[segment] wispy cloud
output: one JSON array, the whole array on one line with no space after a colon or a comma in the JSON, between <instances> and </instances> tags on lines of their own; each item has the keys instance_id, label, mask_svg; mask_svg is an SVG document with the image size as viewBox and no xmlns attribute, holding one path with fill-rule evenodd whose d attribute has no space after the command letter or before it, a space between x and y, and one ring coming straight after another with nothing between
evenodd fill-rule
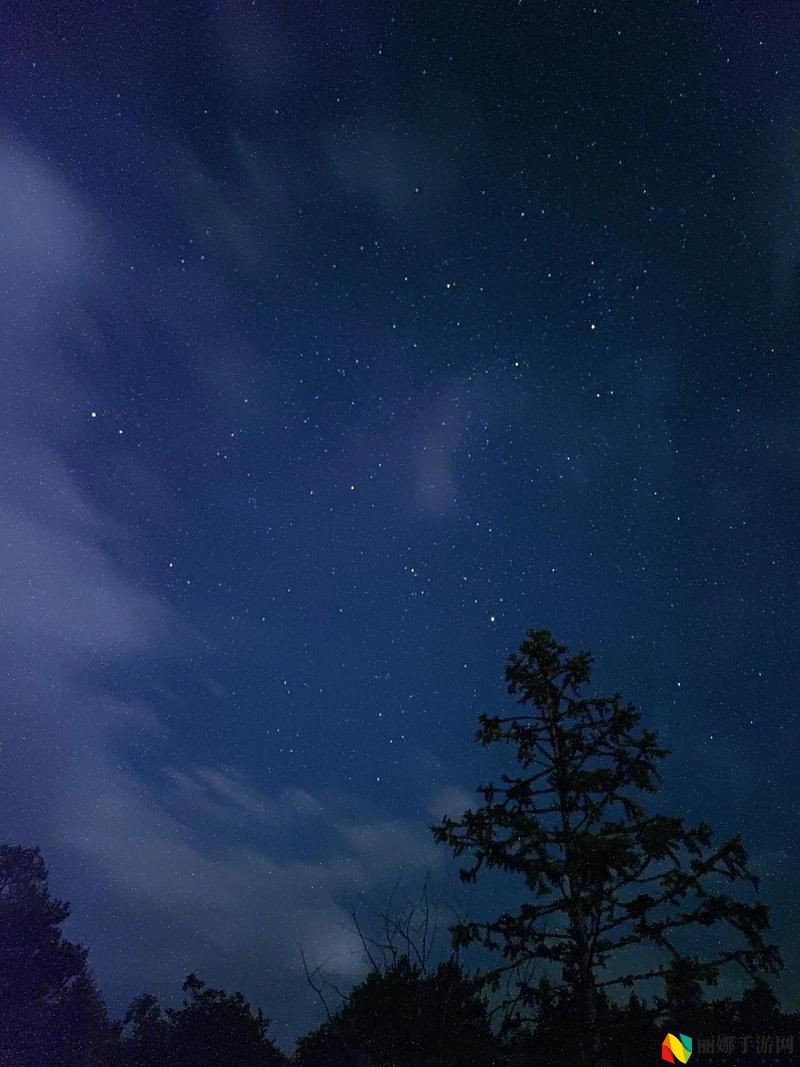
<instances>
[{"instance_id":1,"label":"wispy cloud","mask_svg":"<svg viewBox=\"0 0 800 1067\"><path fill-rule=\"evenodd\" d=\"M146 987L175 988L188 968L204 969L210 979L244 990L271 1012L293 997L301 1006L284 1017L309 1022L318 1014L304 993L299 944L345 976L360 973L364 962L336 896L377 885L385 876L388 859L399 852L411 867L431 861L424 825L353 818L333 799L295 787L265 790L225 765L182 763L166 746L171 734L159 707L140 693L112 694L104 680L115 667L144 662L185 661L199 639L174 607L125 561L132 537L123 513L111 516L70 461L69 442L84 441L96 430L89 403L65 356L63 338L71 323L86 321L104 291L95 239L114 243L102 223L57 174L19 147L0 144L0 172L6 193L0 209L0 270L12 282L15 316L4 310L4 461L0 475L0 588L5 636L0 651L7 706L0 721L0 788L7 825L21 842L40 844L51 861L55 886L74 897L74 930L90 943L101 980L113 996L127 997ZM120 468L120 475L158 492L158 474L136 461ZM331 844L325 853L300 855L291 840L314 833ZM129 757L133 748L146 744L151 755L145 779Z\"/></svg>"}]
</instances>

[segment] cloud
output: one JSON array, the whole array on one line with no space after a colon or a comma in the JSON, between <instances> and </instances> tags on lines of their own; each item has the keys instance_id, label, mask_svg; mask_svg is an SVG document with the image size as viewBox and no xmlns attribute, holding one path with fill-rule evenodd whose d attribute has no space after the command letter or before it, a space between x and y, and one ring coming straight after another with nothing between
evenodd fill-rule
<instances>
[{"instance_id":1,"label":"cloud","mask_svg":"<svg viewBox=\"0 0 800 1067\"><path fill-rule=\"evenodd\" d=\"M0 650L6 704L0 723L0 791L7 831L21 842L42 845L56 890L74 899L72 933L90 944L93 964L116 1009L144 987L168 994L191 968L230 988L242 988L256 1003L299 1005L283 1011L283 1041L319 1017L303 981L299 945L337 974L352 978L363 972L364 958L338 898L378 884L397 855L411 867L431 859L427 830L410 822L355 818L344 803L294 786L263 790L229 766L181 761L165 717L145 693L108 686L117 668L187 662L200 640L132 557L136 502L110 516L64 446L103 448L79 381L65 361L62 340L69 323L91 320L94 306L106 296L97 263L111 236L59 175L19 147L3 143L0 147L0 172L6 192L0 208L0 263L4 276L13 280L22 315L2 320L8 374L4 386L4 462L0 471L0 586L5 638ZM160 499L167 496L156 471L134 460L118 467L119 476ZM147 748L147 767L137 767L135 753Z\"/></svg>"},{"instance_id":2,"label":"cloud","mask_svg":"<svg viewBox=\"0 0 800 1067\"><path fill-rule=\"evenodd\" d=\"M15 832L76 864L78 870L58 872L74 892L78 934L94 947L97 924L115 925L111 916L120 908L132 915L132 925L117 932L117 956L106 948L94 954L102 983L125 998L160 979L175 990L184 969L197 968L213 981L245 989L249 996L269 1007L263 972L282 973L280 995L301 996L301 944L312 959L345 979L363 973L364 961L355 937L347 932L348 915L334 899L378 884L397 861L412 867L435 862L425 826L397 821L344 817L332 801L296 787L270 792L258 789L231 768L211 765L170 765L159 749L170 735L156 708L146 701L111 699L93 671L136 657L185 652L172 636L179 621L163 601L121 577L105 544L115 529L83 494L65 467L46 449L11 458L18 475L3 482L0 528L7 563L0 576L0 594L10 637L0 654L12 709L2 728L3 793L13 800L6 810L19 811ZM131 743L147 741L164 771L152 781L143 780L124 757ZM159 944L160 959L154 970L146 953L122 984L116 977L128 956L127 938ZM95 914L81 914L82 885L87 876L109 887ZM297 861L297 841L329 841L327 852ZM312 1006L303 1025L317 1018ZM288 1011L285 1026L291 1029L294 1019Z\"/></svg>"},{"instance_id":3,"label":"cloud","mask_svg":"<svg viewBox=\"0 0 800 1067\"><path fill-rule=\"evenodd\" d=\"M351 847L355 856L363 863L374 879L381 879L381 873L393 867L412 867L423 871L438 867L441 858L429 835L420 833L425 828L395 820L376 820L339 827L339 833Z\"/></svg>"},{"instance_id":4,"label":"cloud","mask_svg":"<svg viewBox=\"0 0 800 1067\"><path fill-rule=\"evenodd\" d=\"M436 792L431 802L430 811L431 815L438 820L445 816L449 816L457 819L469 808L475 808L482 798L472 795L462 788L455 786L445 786Z\"/></svg>"},{"instance_id":5,"label":"cloud","mask_svg":"<svg viewBox=\"0 0 800 1067\"><path fill-rule=\"evenodd\" d=\"M27 290L32 300L41 297L45 288L52 294L54 290L64 293L71 290L85 278L88 261L86 253L89 242L96 239L91 215L74 193L65 189L57 175L38 161L20 143L4 140L0 144L0 178L4 191L2 211L3 228L0 234L0 259L6 268L14 268L6 277L12 284L17 283L14 294L15 300L22 298ZM27 285L34 278L38 284L31 293Z\"/></svg>"},{"instance_id":6,"label":"cloud","mask_svg":"<svg viewBox=\"0 0 800 1067\"><path fill-rule=\"evenodd\" d=\"M388 871L399 866L419 873L439 863L425 826L394 820L349 821L340 815L345 806L296 788L269 795L221 768L207 767L168 771L168 777L180 795L181 810L170 812L168 799L157 786L149 790L130 776L100 772L96 749L82 795L77 798L81 816L65 827L69 845L109 876L116 896L125 899L137 917L142 938L153 941L156 930L161 964L171 959L172 969L164 969L162 991L175 988L182 969L195 968L214 982L243 990L270 1011L276 995L294 1005L279 1021L279 1035L285 1043L319 1017L313 1004L303 1009L304 982L301 949L311 967L322 965L329 977L353 981L365 973L368 965L345 903L385 883ZM333 847L298 860L293 841L313 839L320 841L333 840ZM127 983L126 995L160 978L145 959L140 973ZM240 844L229 827L240 815L256 824Z\"/></svg>"}]
</instances>

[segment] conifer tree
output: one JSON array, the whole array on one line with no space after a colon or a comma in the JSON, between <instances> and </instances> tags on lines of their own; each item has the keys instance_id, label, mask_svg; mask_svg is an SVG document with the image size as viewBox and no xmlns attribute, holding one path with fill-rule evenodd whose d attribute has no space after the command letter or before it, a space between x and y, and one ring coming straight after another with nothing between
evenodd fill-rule
<instances>
[{"instance_id":1,"label":"conifer tree","mask_svg":"<svg viewBox=\"0 0 800 1067\"><path fill-rule=\"evenodd\" d=\"M766 906L728 891L736 883L759 890L739 835L716 845L709 825L688 826L682 818L650 813L642 802L644 794L655 794L659 782L658 763L668 755L653 731L640 728L640 713L617 693L608 698L584 697L581 689L590 683L593 657L585 651L573 656L545 630L530 631L518 651L510 656L505 671L508 691L523 709L514 715L481 715L477 739L485 746L508 743L515 751L516 771L478 789L484 803L432 828L435 838L469 860L459 873L467 883L489 868L520 877L527 897L520 907L484 922L461 922L452 928L454 948L475 944L501 951L504 960L487 975L491 986L537 960L550 965L575 1007L582 1067L596 1063L600 1046L598 1011L601 992L655 978L666 980L679 973L685 979L715 985L721 968L737 964L752 978L781 969L780 953L764 939L769 926ZM727 927L730 939L704 937L701 932L713 926ZM535 1002L535 989L522 988L522 1001ZM648 964L641 964L643 947L649 947Z\"/></svg>"}]
</instances>

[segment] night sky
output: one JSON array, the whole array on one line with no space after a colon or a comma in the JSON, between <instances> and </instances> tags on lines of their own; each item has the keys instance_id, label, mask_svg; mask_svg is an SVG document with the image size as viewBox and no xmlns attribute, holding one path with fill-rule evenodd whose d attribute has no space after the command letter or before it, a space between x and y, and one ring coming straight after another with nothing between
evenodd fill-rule
<instances>
[{"instance_id":1,"label":"night sky","mask_svg":"<svg viewBox=\"0 0 800 1067\"><path fill-rule=\"evenodd\" d=\"M670 749L660 808L744 837L788 965L777 987L788 1007L799 1007L800 953L791 945L800 864L797 687L799 482L800 20L795 3L505 1L458 4L361 2L8 0L0 13L0 552L0 806L3 841L42 846L54 891L73 902L68 932L91 947L90 960L114 1013L145 988L174 1000L189 969L262 1005L284 1046L322 1014L303 977L299 946L351 983L364 973L342 901L431 874L447 891L452 865L427 828L446 811L457 816L487 774L487 754L473 742L478 713L508 708L502 666L529 628L546 627L573 650L593 651L597 692L633 701ZM492 901L491 886L451 890L475 912Z\"/></svg>"}]
</instances>

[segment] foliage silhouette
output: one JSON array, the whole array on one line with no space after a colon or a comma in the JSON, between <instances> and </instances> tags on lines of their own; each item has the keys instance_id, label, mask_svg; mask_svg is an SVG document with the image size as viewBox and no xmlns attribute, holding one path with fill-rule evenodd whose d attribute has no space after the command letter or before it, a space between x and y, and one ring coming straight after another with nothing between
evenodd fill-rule
<instances>
[{"instance_id":1,"label":"foliage silhouette","mask_svg":"<svg viewBox=\"0 0 800 1067\"><path fill-rule=\"evenodd\" d=\"M194 974L189 974L183 985L183 992L189 994L180 1009L168 1009L164 1014L157 999L149 993L134 1000L125 1017L126 1032L124 1039L126 1058L131 1067L225 1067L281 1067L286 1060L267 1035L269 1023L259 1008L254 1014L241 992L230 996L221 990L210 988Z\"/></svg>"},{"instance_id":2,"label":"foliage silhouette","mask_svg":"<svg viewBox=\"0 0 800 1067\"><path fill-rule=\"evenodd\" d=\"M64 939L60 927L70 915L70 905L49 895L48 872L39 849L2 844L0 854L0 1067L105 1067L117 1037L87 966L87 949Z\"/></svg>"},{"instance_id":3,"label":"foliage silhouette","mask_svg":"<svg viewBox=\"0 0 800 1067\"><path fill-rule=\"evenodd\" d=\"M467 977L454 959L445 961L427 973L406 956L400 956L387 968L372 971L363 982L352 991L343 1007L313 1032L300 1040L295 1059L297 1067L447 1067L489 1067L496 1062L496 1044L477 980Z\"/></svg>"},{"instance_id":4,"label":"foliage silhouette","mask_svg":"<svg viewBox=\"0 0 800 1067\"><path fill-rule=\"evenodd\" d=\"M591 655L569 656L545 629L531 632L505 668L509 691L526 710L506 717L481 715L478 737L485 746L505 742L514 748L518 770L478 789L484 804L432 828L436 839L469 860L460 877L473 883L485 867L516 876L524 885L525 903L488 921L456 921L450 958L434 966L437 918L426 884L419 900L380 913L378 933L369 933L353 909L352 920L373 971L342 999L340 1008L299 1041L292 1063L297 1067L518 1067L534 1062L560 1063L567 1067L635 1067L656 1057L665 1031L725 1036L730 1050L714 1052L719 1064L772 1064L767 1039L797 1038L800 1018L783 1012L765 977L780 971L780 953L764 939L769 926L766 908L728 889L759 888L739 836L715 845L710 827L647 812L639 796L658 789L657 762L667 755L652 731L639 729L640 714L616 694L610 698L583 697L580 688L591 681ZM87 949L64 938L61 927L71 913L69 905L50 896L47 869L37 848L0 847L0 1067L275 1067L290 1063L268 1036L269 1021L240 994L207 987L194 973L186 977L182 1007L165 1009L147 992L134 999L122 1024L111 1023L87 963ZM737 998L706 999L707 990L730 965L739 965L753 983ZM481 977L464 971L459 952L472 944L503 952L501 961ZM765 1035L760 1047L743 1052L731 1035ZM495 1033L491 1022L495 1009L505 1009L510 1026ZM707 937L728 927L732 940ZM321 995L317 970L306 976ZM488 988L497 1002L490 1012L485 996ZM500 983L512 979L507 995Z\"/></svg>"},{"instance_id":5,"label":"foliage silhouette","mask_svg":"<svg viewBox=\"0 0 800 1067\"><path fill-rule=\"evenodd\" d=\"M446 816L433 830L435 839L471 861L459 871L463 881L473 882L484 868L511 873L524 881L527 899L515 912L506 912L489 921L457 923L452 929L454 948L476 943L502 952L503 961L486 976L495 991L501 978L538 959L560 972L560 990L572 1002L579 1048L573 1063L590 1067L601 1055L601 991L614 986L629 987L650 977L664 980L673 999L677 990L716 984L721 967L738 963L751 978L781 969L779 951L763 939L769 927L767 909L760 903L745 902L718 887L725 881L758 887L739 835L715 846L709 825L688 826L681 818L647 814L637 794L655 793L659 780L657 762L668 755L651 730L639 730L640 713L617 694L609 698L583 697L580 689L591 681L592 655L583 652L573 656L545 630L530 631L518 651L510 656L505 672L508 690L526 710L506 717L481 715L477 739L485 746L504 742L514 748L519 771L478 789L484 804L455 820ZM697 932L721 924L730 928L738 944L702 953ZM513 1006L517 1022L540 998L542 990L521 983ZM655 950L652 965L623 969L628 950L645 946Z\"/></svg>"}]
</instances>

